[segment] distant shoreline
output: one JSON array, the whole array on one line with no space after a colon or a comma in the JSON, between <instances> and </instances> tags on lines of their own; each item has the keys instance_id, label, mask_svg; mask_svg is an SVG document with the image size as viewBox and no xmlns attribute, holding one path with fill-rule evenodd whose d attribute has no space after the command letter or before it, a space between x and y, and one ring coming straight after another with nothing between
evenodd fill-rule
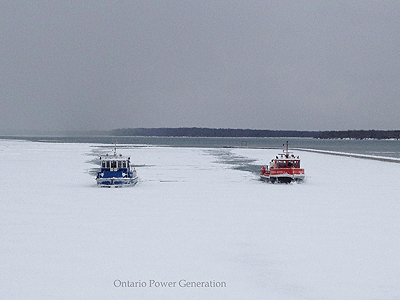
<instances>
[{"instance_id":1,"label":"distant shoreline","mask_svg":"<svg viewBox=\"0 0 400 300\"><path fill-rule=\"evenodd\" d=\"M172 137L241 137L245 138L258 137L289 137L327 139L400 139L400 130L359 130L337 131L303 131L281 130L268 130L246 129L200 128L194 127L183 127L181 128L127 128L111 130L109 133L116 136L135 136Z\"/></svg>"},{"instance_id":2,"label":"distant shoreline","mask_svg":"<svg viewBox=\"0 0 400 300\"><path fill-rule=\"evenodd\" d=\"M204 137L227 138L304 138L327 139L356 139L360 140L365 139L388 140L393 139L397 140L400 139L400 130L358 130L336 131L306 131L284 130L241 129L217 128L181 127L177 128L123 128L104 131L57 131L51 132L27 131L15 132L7 134L0 134L1 137L27 137L32 136L55 137L59 136L72 137L97 136L144 137Z\"/></svg>"}]
</instances>

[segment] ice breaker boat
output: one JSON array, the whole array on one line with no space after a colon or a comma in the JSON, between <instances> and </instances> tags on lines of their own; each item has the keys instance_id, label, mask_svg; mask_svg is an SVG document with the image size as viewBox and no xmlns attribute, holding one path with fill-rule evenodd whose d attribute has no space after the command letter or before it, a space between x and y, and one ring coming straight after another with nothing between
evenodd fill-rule
<instances>
[{"instance_id":1,"label":"ice breaker boat","mask_svg":"<svg viewBox=\"0 0 400 300\"><path fill-rule=\"evenodd\" d=\"M269 166L261 168L260 178L265 181L273 183L278 182L285 183L289 183L293 181L300 182L304 180L305 176L304 169L300 167L300 160L299 156L295 157L293 154L289 153L288 146L288 142L286 142L286 148L283 150L284 154L278 154L275 159L272 159Z\"/></svg>"},{"instance_id":2,"label":"ice breaker boat","mask_svg":"<svg viewBox=\"0 0 400 300\"><path fill-rule=\"evenodd\" d=\"M98 186L105 187L118 187L131 186L135 185L138 181L138 177L135 168L131 166L130 157L126 157L116 153L116 148L114 148L114 154L109 156L108 154L100 157L101 171L97 173L96 181Z\"/></svg>"}]
</instances>

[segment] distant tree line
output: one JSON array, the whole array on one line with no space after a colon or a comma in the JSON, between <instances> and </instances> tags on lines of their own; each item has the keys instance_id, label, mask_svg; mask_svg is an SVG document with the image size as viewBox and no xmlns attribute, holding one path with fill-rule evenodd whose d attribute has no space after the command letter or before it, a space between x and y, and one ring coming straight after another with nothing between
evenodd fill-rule
<instances>
[{"instance_id":1,"label":"distant tree line","mask_svg":"<svg viewBox=\"0 0 400 300\"><path fill-rule=\"evenodd\" d=\"M349 130L347 131L323 131L319 133L318 138L325 139L400 139L400 130L389 130L385 131L381 130Z\"/></svg>"},{"instance_id":2,"label":"distant tree line","mask_svg":"<svg viewBox=\"0 0 400 300\"><path fill-rule=\"evenodd\" d=\"M296 131L274 130L239 129L206 128L189 127L184 127L180 128L130 128L116 129L111 131L111 134L117 136L160 136L167 137L165 136L178 137L318 137L319 132L309 131Z\"/></svg>"},{"instance_id":3,"label":"distant tree line","mask_svg":"<svg viewBox=\"0 0 400 300\"><path fill-rule=\"evenodd\" d=\"M400 139L400 130L389 130L385 131L381 130L358 130L336 131L301 131L279 130L237 129L211 128L186 127L179 128L126 128L111 130L108 134L116 136L148 136L171 137L307 137L323 139Z\"/></svg>"}]
</instances>

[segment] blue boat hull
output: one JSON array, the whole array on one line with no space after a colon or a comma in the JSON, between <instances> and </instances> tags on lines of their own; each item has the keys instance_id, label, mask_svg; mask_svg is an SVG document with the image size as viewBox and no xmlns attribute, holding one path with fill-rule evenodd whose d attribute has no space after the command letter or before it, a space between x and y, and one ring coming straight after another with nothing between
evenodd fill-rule
<instances>
[{"instance_id":1,"label":"blue boat hull","mask_svg":"<svg viewBox=\"0 0 400 300\"><path fill-rule=\"evenodd\" d=\"M128 178L119 178L116 177L112 178L98 178L96 179L97 183L98 186L103 187L126 187L136 185L138 181L138 177Z\"/></svg>"}]
</instances>

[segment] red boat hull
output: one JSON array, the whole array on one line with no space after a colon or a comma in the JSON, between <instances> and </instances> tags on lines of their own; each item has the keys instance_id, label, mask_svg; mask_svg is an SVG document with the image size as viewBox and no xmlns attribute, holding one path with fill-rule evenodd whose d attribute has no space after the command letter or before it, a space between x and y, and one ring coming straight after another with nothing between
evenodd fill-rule
<instances>
[{"instance_id":1,"label":"red boat hull","mask_svg":"<svg viewBox=\"0 0 400 300\"><path fill-rule=\"evenodd\" d=\"M269 171L261 172L260 177L263 180L273 183L277 182L280 183L289 183L294 181L299 182L303 181L305 177L304 169L298 168L281 168L277 169L272 169Z\"/></svg>"}]
</instances>

